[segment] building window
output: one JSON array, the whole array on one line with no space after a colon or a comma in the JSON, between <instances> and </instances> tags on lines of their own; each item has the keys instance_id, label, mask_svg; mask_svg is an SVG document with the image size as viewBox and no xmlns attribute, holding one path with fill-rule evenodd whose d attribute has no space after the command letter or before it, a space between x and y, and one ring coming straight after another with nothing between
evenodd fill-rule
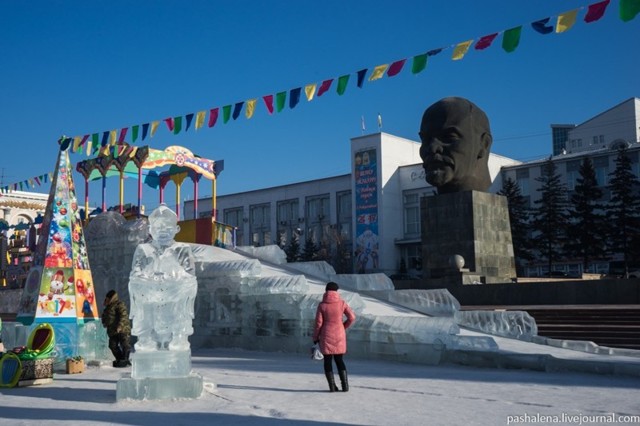
<instances>
[{"instance_id":1,"label":"building window","mask_svg":"<svg viewBox=\"0 0 640 426\"><path fill-rule=\"evenodd\" d=\"M225 224L236 227L236 241L238 245L244 245L243 236L243 219L244 215L242 206L237 208L224 209L223 214L223 219Z\"/></svg>"},{"instance_id":2,"label":"building window","mask_svg":"<svg viewBox=\"0 0 640 426\"><path fill-rule=\"evenodd\" d=\"M250 206L250 221L251 243L254 247L268 245L272 243L271 239L270 220L271 215L270 212L270 203L263 203L265 204L254 205Z\"/></svg>"},{"instance_id":3,"label":"building window","mask_svg":"<svg viewBox=\"0 0 640 426\"><path fill-rule=\"evenodd\" d=\"M598 186L602 187L606 187L608 184L608 176L609 172L608 161L608 157L598 157L593 160L593 164L595 171L596 178Z\"/></svg>"},{"instance_id":4,"label":"building window","mask_svg":"<svg viewBox=\"0 0 640 426\"><path fill-rule=\"evenodd\" d=\"M281 247L285 247L291 242L293 237L297 235L296 230L299 225L299 203L298 199L290 199L292 200L279 201L277 204L277 217L278 239L277 244Z\"/></svg>"},{"instance_id":5,"label":"building window","mask_svg":"<svg viewBox=\"0 0 640 426\"><path fill-rule=\"evenodd\" d=\"M345 191L336 193L337 207L337 221L339 236L340 240L344 243L351 243L352 237L352 196L351 191Z\"/></svg>"},{"instance_id":6,"label":"building window","mask_svg":"<svg viewBox=\"0 0 640 426\"><path fill-rule=\"evenodd\" d=\"M570 161L566 163L566 176L567 190L574 191L577 181L580 176L579 173L580 165L580 161Z\"/></svg>"},{"instance_id":7,"label":"building window","mask_svg":"<svg viewBox=\"0 0 640 426\"><path fill-rule=\"evenodd\" d=\"M330 203L329 194L319 196L307 197L306 202L306 225L307 223L306 239L310 239L316 244L326 244L328 241L328 236L330 224Z\"/></svg>"},{"instance_id":8,"label":"building window","mask_svg":"<svg viewBox=\"0 0 640 426\"><path fill-rule=\"evenodd\" d=\"M419 237L421 232L420 219L421 219L420 212L420 199L427 195L427 191L422 189L418 190L411 190L403 192L403 210L404 238L410 239Z\"/></svg>"}]
</instances>

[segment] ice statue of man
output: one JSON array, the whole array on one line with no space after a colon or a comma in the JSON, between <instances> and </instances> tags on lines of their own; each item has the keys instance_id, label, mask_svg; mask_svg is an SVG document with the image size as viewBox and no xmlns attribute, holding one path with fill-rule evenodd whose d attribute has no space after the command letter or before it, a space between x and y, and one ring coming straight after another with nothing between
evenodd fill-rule
<instances>
[{"instance_id":1,"label":"ice statue of man","mask_svg":"<svg viewBox=\"0 0 640 426\"><path fill-rule=\"evenodd\" d=\"M149 215L149 231L152 238L151 242L138 245L135 251L129 282L129 291L131 299L131 310L130 315L133 321L132 334L139 338L135 346L136 353L160 350L190 350L188 336L193 333L194 304L197 291L197 282L195 274L194 259L191 248L188 244L177 242L173 239L179 230L176 214L163 203Z\"/></svg>"}]
</instances>

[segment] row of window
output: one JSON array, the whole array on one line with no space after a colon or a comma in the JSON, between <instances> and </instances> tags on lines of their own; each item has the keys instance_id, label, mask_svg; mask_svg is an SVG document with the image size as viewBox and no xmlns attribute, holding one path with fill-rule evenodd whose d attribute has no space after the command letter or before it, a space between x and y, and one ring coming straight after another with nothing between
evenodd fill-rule
<instances>
[{"instance_id":1,"label":"row of window","mask_svg":"<svg viewBox=\"0 0 640 426\"><path fill-rule=\"evenodd\" d=\"M331 211L330 194L305 197L304 202L304 214L300 209L301 199L296 198L292 199L276 201L275 205L276 239L272 234L272 202L267 203L248 205L248 216L243 206L223 209L223 222L237 228L236 235L238 245L247 245L262 246L276 243L282 247L286 246L295 238L311 239L316 244L334 243L338 237L343 241L351 241L351 221L352 217L351 208L351 191L336 192L336 215L337 223L331 224ZM245 231L249 232L250 240L245 240Z\"/></svg>"}]
</instances>

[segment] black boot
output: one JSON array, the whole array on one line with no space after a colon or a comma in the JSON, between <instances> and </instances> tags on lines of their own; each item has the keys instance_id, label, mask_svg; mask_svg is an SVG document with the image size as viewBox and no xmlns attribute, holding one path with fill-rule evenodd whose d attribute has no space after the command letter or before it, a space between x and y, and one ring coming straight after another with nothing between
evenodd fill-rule
<instances>
[{"instance_id":1,"label":"black boot","mask_svg":"<svg viewBox=\"0 0 640 426\"><path fill-rule=\"evenodd\" d=\"M346 370L341 370L339 372L338 371L340 379L343 393L344 392L347 392L349 389L348 379L347 372Z\"/></svg>"},{"instance_id":2,"label":"black boot","mask_svg":"<svg viewBox=\"0 0 640 426\"><path fill-rule=\"evenodd\" d=\"M329 386L329 391L331 392L335 392L339 391L339 390L335 383L333 372L332 371L330 372L325 372L325 375L327 379Z\"/></svg>"}]
</instances>

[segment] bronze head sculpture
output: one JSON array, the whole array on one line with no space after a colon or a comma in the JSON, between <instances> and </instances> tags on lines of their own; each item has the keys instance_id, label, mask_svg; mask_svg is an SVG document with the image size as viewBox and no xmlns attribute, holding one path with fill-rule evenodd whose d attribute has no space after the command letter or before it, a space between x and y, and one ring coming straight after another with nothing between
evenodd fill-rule
<instances>
[{"instance_id":1,"label":"bronze head sculpture","mask_svg":"<svg viewBox=\"0 0 640 426\"><path fill-rule=\"evenodd\" d=\"M477 106L467 99L456 97L449 97L441 100L428 107L423 115L419 133L422 143L420 150L420 154L426 174L426 181L437 188L439 194L473 190L486 192L492 183L488 167L488 161L492 138L488 119L485 113Z\"/></svg>"}]
</instances>

